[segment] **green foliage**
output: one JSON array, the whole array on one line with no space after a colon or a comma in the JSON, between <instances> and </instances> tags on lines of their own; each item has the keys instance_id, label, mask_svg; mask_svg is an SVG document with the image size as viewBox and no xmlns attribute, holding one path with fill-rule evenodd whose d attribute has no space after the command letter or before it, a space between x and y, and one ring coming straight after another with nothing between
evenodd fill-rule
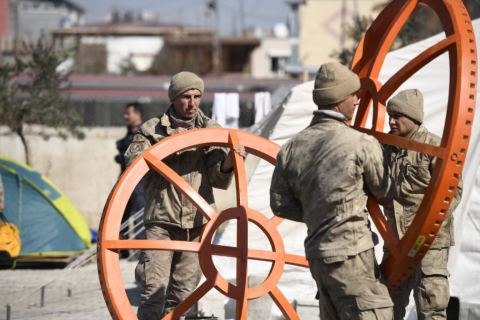
<instances>
[{"instance_id":1,"label":"green foliage","mask_svg":"<svg viewBox=\"0 0 480 320\"><path fill-rule=\"evenodd\" d=\"M354 25L348 26L346 32L349 39L353 40L351 46L344 48L339 51L335 50L330 56L337 59L341 63L348 66L350 64L356 49L363 36L373 22L373 18L362 16L355 20Z\"/></svg>"},{"instance_id":2,"label":"green foliage","mask_svg":"<svg viewBox=\"0 0 480 320\"><path fill-rule=\"evenodd\" d=\"M66 91L70 88L69 78L70 74L61 74L57 72L57 67L66 59L66 55L55 51L53 44L47 44L43 36L34 44L24 45L27 56L23 59L16 57L15 64L0 66L0 124L6 125L20 136L24 144L28 163L28 149L23 132L25 124L38 124L43 126L42 136L46 139L49 137L45 128L54 128L58 135L64 139L71 135L76 138L83 139L84 135L80 128L82 120L74 108L69 95Z\"/></svg>"},{"instance_id":3,"label":"green foliage","mask_svg":"<svg viewBox=\"0 0 480 320\"><path fill-rule=\"evenodd\" d=\"M414 11L403 26L396 38L390 50L395 50L430 37L443 31L443 27L436 13L429 7L424 7ZM355 21L353 25L347 26L347 37L353 41L352 46L343 49L334 51L330 56L337 59L341 63L345 65L349 65L356 49L363 36L374 20L366 17L361 17ZM480 16L480 7L478 4L480 0L465 0L463 1L471 16L472 20ZM391 1L387 1L377 5L372 8L373 12L383 10Z\"/></svg>"}]
</instances>

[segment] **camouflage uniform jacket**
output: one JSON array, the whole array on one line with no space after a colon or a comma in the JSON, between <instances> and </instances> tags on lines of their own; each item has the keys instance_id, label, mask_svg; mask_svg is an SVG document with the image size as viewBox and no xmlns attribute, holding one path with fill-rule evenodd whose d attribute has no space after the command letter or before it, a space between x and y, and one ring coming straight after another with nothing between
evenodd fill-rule
<instances>
[{"instance_id":1,"label":"camouflage uniform jacket","mask_svg":"<svg viewBox=\"0 0 480 320\"><path fill-rule=\"evenodd\" d=\"M162 176L151 169L143 178L143 186L145 201L145 225L154 224L162 224L180 227L184 229L189 229L205 224L206 220L193 204L179 191ZM227 189L233 177L233 173L224 173L220 171L221 164L226 157L226 150L218 147L199 147L179 151L163 160L166 164L183 178L187 182L216 210L212 187ZM134 136L133 141L125 154L128 167L140 154L156 143L170 136L173 129L167 112L163 116L150 119L141 126L138 133ZM199 109L196 116L195 128L203 128L220 127L217 123L204 115Z\"/></svg>"},{"instance_id":2,"label":"camouflage uniform jacket","mask_svg":"<svg viewBox=\"0 0 480 320\"><path fill-rule=\"evenodd\" d=\"M389 193L394 189L393 182L383 158L382 148L376 139L350 128L347 123L324 114L315 114L312 124L283 145L277 157L277 164L273 175L270 193L271 208L275 215L288 219L306 223L308 231L305 243L306 259L312 259L343 256L354 256L373 247L372 234L368 224L368 218L365 210L368 190L381 202L390 196Z\"/></svg>"},{"instance_id":3,"label":"camouflage uniform jacket","mask_svg":"<svg viewBox=\"0 0 480 320\"><path fill-rule=\"evenodd\" d=\"M384 208L389 223L400 239L404 236L407 230L407 226L413 219L422 201L430 180L436 161L435 157L415 151L403 149L394 146L386 145L384 154L396 183L396 191L393 199ZM445 248L454 245L453 217L452 213L458 205L461 199L462 191L462 182L460 181L453 200L450 206L448 214L431 248ZM435 134L429 132L422 124L411 138L416 141L437 146L440 145L441 139Z\"/></svg>"}]
</instances>

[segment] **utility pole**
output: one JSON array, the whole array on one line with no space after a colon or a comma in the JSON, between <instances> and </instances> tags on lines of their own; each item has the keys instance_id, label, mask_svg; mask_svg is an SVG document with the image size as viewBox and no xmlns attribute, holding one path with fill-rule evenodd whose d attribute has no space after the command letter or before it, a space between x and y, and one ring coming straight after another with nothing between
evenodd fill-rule
<instances>
[{"instance_id":1,"label":"utility pole","mask_svg":"<svg viewBox=\"0 0 480 320\"><path fill-rule=\"evenodd\" d=\"M222 71L222 57L220 41L220 33L219 35L220 28L219 19L218 0L209 0L208 4L209 10L214 14L215 27L213 39L212 44L212 59L213 73L219 75Z\"/></svg>"},{"instance_id":2,"label":"utility pole","mask_svg":"<svg viewBox=\"0 0 480 320\"><path fill-rule=\"evenodd\" d=\"M346 35L346 17L347 5L346 0L342 0L341 17L341 29L340 44L342 49L343 49L345 45Z\"/></svg>"},{"instance_id":3,"label":"utility pole","mask_svg":"<svg viewBox=\"0 0 480 320\"><path fill-rule=\"evenodd\" d=\"M354 0L354 3L353 16L356 23L359 19L359 15L358 0Z\"/></svg>"},{"instance_id":4,"label":"utility pole","mask_svg":"<svg viewBox=\"0 0 480 320\"><path fill-rule=\"evenodd\" d=\"M242 36L245 32L246 28L245 11L244 8L244 4L243 0L239 0L240 21L241 25L241 29L240 31Z\"/></svg>"}]
</instances>

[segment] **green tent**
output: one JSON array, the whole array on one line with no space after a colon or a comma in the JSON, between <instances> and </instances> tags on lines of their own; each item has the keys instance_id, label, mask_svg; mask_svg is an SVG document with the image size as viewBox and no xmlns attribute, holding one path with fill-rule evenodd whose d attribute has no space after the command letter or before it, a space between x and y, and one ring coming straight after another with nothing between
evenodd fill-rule
<instances>
[{"instance_id":1,"label":"green tent","mask_svg":"<svg viewBox=\"0 0 480 320\"><path fill-rule=\"evenodd\" d=\"M29 166L11 159L0 157L0 172L3 181L5 193L5 206L4 213L7 219L19 228L22 245L19 257L59 257L83 252L91 246L91 237L89 228L84 219L68 199L52 182Z\"/></svg>"}]
</instances>

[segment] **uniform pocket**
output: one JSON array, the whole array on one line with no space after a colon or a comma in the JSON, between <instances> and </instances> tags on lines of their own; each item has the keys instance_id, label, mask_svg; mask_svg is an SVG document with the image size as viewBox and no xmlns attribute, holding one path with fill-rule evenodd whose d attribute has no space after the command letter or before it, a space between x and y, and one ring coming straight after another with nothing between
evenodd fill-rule
<instances>
[{"instance_id":1,"label":"uniform pocket","mask_svg":"<svg viewBox=\"0 0 480 320\"><path fill-rule=\"evenodd\" d=\"M146 284L147 265L149 265L150 260L147 258L146 251L142 251L140 254L139 261L135 269L135 278L136 282L141 284L143 286L147 285Z\"/></svg>"},{"instance_id":2,"label":"uniform pocket","mask_svg":"<svg viewBox=\"0 0 480 320\"><path fill-rule=\"evenodd\" d=\"M421 263L421 267L422 273L426 276L435 276L435 275L439 276L448 277L449 273L447 268L448 260L448 249L430 249L426 255L423 259Z\"/></svg>"},{"instance_id":3,"label":"uniform pocket","mask_svg":"<svg viewBox=\"0 0 480 320\"><path fill-rule=\"evenodd\" d=\"M429 276L423 276L421 283L419 287L419 292L416 298L417 303L421 310L425 311L438 310L444 310L447 308L450 298L449 288L449 284L447 276L436 274Z\"/></svg>"},{"instance_id":4,"label":"uniform pocket","mask_svg":"<svg viewBox=\"0 0 480 320\"><path fill-rule=\"evenodd\" d=\"M329 257L323 258L323 262L326 264L331 264L335 263L342 262L346 261L348 258L348 256L332 256L334 257Z\"/></svg>"},{"instance_id":5,"label":"uniform pocket","mask_svg":"<svg viewBox=\"0 0 480 320\"><path fill-rule=\"evenodd\" d=\"M411 193L416 194L424 194L425 189L428 187L430 181L431 175L429 169L429 164L422 165L418 165L406 164L404 167L404 171L405 179L408 185L407 187Z\"/></svg>"},{"instance_id":6,"label":"uniform pocket","mask_svg":"<svg viewBox=\"0 0 480 320\"><path fill-rule=\"evenodd\" d=\"M145 263L146 259L145 255L145 251L141 251L143 252L140 252L140 257L139 257L137 266L135 268L135 281L139 283L143 286L144 286L146 282L145 275Z\"/></svg>"}]
</instances>

